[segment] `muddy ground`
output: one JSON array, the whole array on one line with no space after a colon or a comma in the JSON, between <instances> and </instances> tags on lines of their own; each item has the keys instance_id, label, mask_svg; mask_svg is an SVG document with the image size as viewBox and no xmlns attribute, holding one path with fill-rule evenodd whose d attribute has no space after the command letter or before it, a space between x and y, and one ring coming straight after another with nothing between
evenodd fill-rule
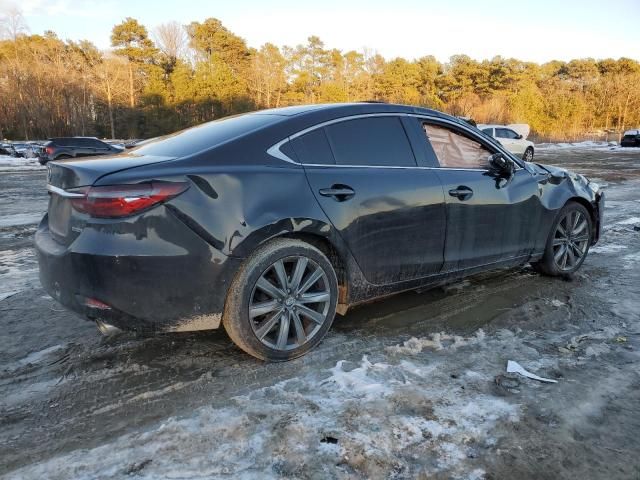
<instances>
[{"instance_id":1,"label":"muddy ground","mask_svg":"<svg viewBox=\"0 0 640 480\"><path fill-rule=\"evenodd\" d=\"M100 337L95 326L68 313L45 294L38 284L32 241L36 223L46 208L44 171L4 168L0 175L0 476L7 478L59 479L78 478L304 478L639 479L640 475L640 234L633 226L640 226L640 152L599 149L549 149L538 152L537 161L569 167L607 184L606 232L573 281L541 277L528 267L479 275L449 287L403 295L355 309L337 320L325 341L306 357L285 364L264 364L242 353L230 343L224 332L138 337L126 334L113 338ZM505 373L506 360L515 360L535 373L558 380L557 384L546 384Z\"/></svg>"}]
</instances>

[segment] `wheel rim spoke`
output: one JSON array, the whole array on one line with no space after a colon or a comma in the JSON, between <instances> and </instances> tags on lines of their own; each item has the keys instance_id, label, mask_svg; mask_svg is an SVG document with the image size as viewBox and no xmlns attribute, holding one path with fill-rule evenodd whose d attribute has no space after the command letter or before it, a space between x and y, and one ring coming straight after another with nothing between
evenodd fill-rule
<instances>
[{"instance_id":1,"label":"wheel rim spoke","mask_svg":"<svg viewBox=\"0 0 640 480\"><path fill-rule=\"evenodd\" d=\"M574 254L573 248L572 244L566 251L567 251L566 256L565 265L569 264L568 265L570 268L574 266L576 262L576 258Z\"/></svg>"},{"instance_id":2,"label":"wheel rim spoke","mask_svg":"<svg viewBox=\"0 0 640 480\"><path fill-rule=\"evenodd\" d=\"M302 294L309 290L323 275L323 271L318 267L308 278L300 288L299 288L297 293Z\"/></svg>"},{"instance_id":3,"label":"wheel rim spoke","mask_svg":"<svg viewBox=\"0 0 640 480\"><path fill-rule=\"evenodd\" d=\"M560 235L562 238L566 238L567 234L566 230L565 229L562 225L562 222L566 219L563 219L559 224L558 222L557 231Z\"/></svg>"},{"instance_id":4,"label":"wheel rim spoke","mask_svg":"<svg viewBox=\"0 0 640 480\"><path fill-rule=\"evenodd\" d=\"M304 294L299 297L298 303L302 304L317 303L321 303L326 302L330 300L330 294L327 290L326 292L308 293Z\"/></svg>"},{"instance_id":5,"label":"wheel rim spoke","mask_svg":"<svg viewBox=\"0 0 640 480\"><path fill-rule=\"evenodd\" d=\"M321 325L324 321L324 315L303 305L298 305L299 312L314 322Z\"/></svg>"},{"instance_id":6,"label":"wheel rim spoke","mask_svg":"<svg viewBox=\"0 0 640 480\"><path fill-rule=\"evenodd\" d=\"M293 291L297 292L301 282L304 274L307 268L308 261L306 257L302 257L297 260L294 272L293 273L290 286Z\"/></svg>"},{"instance_id":7,"label":"wheel rim spoke","mask_svg":"<svg viewBox=\"0 0 640 480\"><path fill-rule=\"evenodd\" d=\"M302 322L299 315L296 311L292 311L292 318L298 342L302 344L306 342L307 338Z\"/></svg>"},{"instance_id":8,"label":"wheel rim spoke","mask_svg":"<svg viewBox=\"0 0 640 480\"><path fill-rule=\"evenodd\" d=\"M281 314L280 319L280 324L277 342L277 349L284 349L287 343L288 336L290 327L290 319L289 312L286 311Z\"/></svg>"},{"instance_id":9,"label":"wheel rim spoke","mask_svg":"<svg viewBox=\"0 0 640 480\"><path fill-rule=\"evenodd\" d=\"M285 268L284 269L284 264L282 260L278 260L274 265L274 270L278 279L280 286L283 291L287 291L289 288L289 284Z\"/></svg>"},{"instance_id":10,"label":"wheel rim spoke","mask_svg":"<svg viewBox=\"0 0 640 480\"><path fill-rule=\"evenodd\" d=\"M553 242L553 246L555 247L560 246L565 244L566 240L565 238L554 238Z\"/></svg>"},{"instance_id":11,"label":"wheel rim spoke","mask_svg":"<svg viewBox=\"0 0 640 480\"><path fill-rule=\"evenodd\" d=\"M258 288L275 299L281 299L286 296L285 292L274 285L268 280L263 276L258 280L256 285Z\"/></svg>"},{"instance_id":12,"label":"wheel rim spoke","mask_svg":"<svg viewBox=\"0 0 640 480\"><path fill-rule=\"evenodd\" d=\"M583 219L577 226L573 231L574 237L583 231L587 226L587 221Z\"/></svg>"},{"instance_id":13,"label":"wheel rim spoke","mask_svg":"<svg viewBox=\"0 0 640 480\"><path fill-rule=\"evenodd\" d=\"M566 250L566 245L563 243L555 254L554 257L555 261L558 263L560 262Z\"/></svg>"},{"instance_id":14,"label":"wheel rim spoke","mask_svg":"<svg viewBox=\"0 0 640 480\"><path fill-rule=\"evenodd\" d=\"M571 230L572 232L572 233L576 231L578 224L580 221L582 216L578 211L574 212L574 219Z\"/></svg>"},{"instance_id":15,"label":"wheel rim spoke","mask_svg":"<svg viewBox=\"0 0 640 480\"><path fill-rule=\"evenodd\" d=\"M283 310L279 310L261 325L255 332L257 337L261 340L268 334L279 320Z\"/></svg>"},{"instance_id":16,"label":"wheel rim spoke","mask_svg":"<svg viewBox=\"0 0 640 480\"><path fill-rule=\"evenodd\" d=\"M582 243L588 241L589 237L587 234L583 234L585 235L580 235L576 237L573 237L573 241L576 243Z\"/></svg>"},{"instance_id":17,"label":"wheel rim spoke","mask_svg":"<svg viewBox=\"0 0 640 480\"><path fill-rule=\"evenodd\" d=\"M262 302L253 304L250 308L250 318L254 318L271 312L275 310L280 308L280 304L276 299L271 301Z\"/></svg>"}]
</instances>

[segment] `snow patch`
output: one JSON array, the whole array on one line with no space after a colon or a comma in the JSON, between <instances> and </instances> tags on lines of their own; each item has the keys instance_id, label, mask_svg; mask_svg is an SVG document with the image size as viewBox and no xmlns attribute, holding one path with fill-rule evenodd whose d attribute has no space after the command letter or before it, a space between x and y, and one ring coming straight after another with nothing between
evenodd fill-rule
<instances>
[{"instance_id":1,"label":"snow patch","mask_svg":"<svg viewBox=\"0 0 640 480\"><path fill-rule=\"evenodd\" d=\"M437 351L449 348L456 350L459 347L481 343L485 337L484 331L480 328L472 337L466 338L460 336L447 334L443 332L433 334L428 338L419 338L413 337L399 345L387 347L386 351L390 353L399 354L417 354L421 352L426 348L431 348Z\"/></svg>"},{"instance_id":2,"label":"snow patch","mask_svg":"<svg viewBox=\"0 0 640 480\"><path fill-rule=\"evenodd\" d=\"M39 223L43 216L43 213L23 213L19 214L11 214L0 217L0 228L35 224Z\"/></svg>"},{"instance_id":3,"label":"snow patch","mask_svg":"<svg viewBox=\"0 0 640 480\"><path fill-rule=\"evenodd\" d=\"M151 430L124 435L108 444L91 449L76 450L12 472L18 478L51 478L121 478L133 469L140 478L161 478L203 479L225 475L241 479L270 478L305 478L319 475L318 465L334 465L348 477L354 472L362 478L388 478L391 472L399 471L408 477L441 475L450 478L481 478L484 472L467 463L474 449L496 444L491 432L499 422L518 422L521 406L476 390L442 389L440 381L449 380L449 372L434 364L421 365L406 361L395 364L371 361L364 355L355 368L349 369L353 364L341 360L328 370L311 372L234 398L223 408L201 407L186 418L171 418ZM482 374L471 370L466 377L473 381L480 381ZM474 343L485 336L481 333L464 341ZM416 458L426 459L416 471Z\"/></svg>"},{"instance_id":4,"label":"snow patch","mask_svg":"<svg viewBox=\"0 0 640 480\"><path fill-rule=\"evenodd\" d=\"M602 245L597 245L589 249L589 253L615 253L628 248L626 245L612 244L600 244Z\"/></svg>"},{"instance_id":5,"label":"snow patch","mask_svg":"<svg viewBox=\"0 0 640 480\"><path fill-rule=\"evenodd\" d=\"M622 147L617 144L617 142L593 141L584 141L580 142L571 142L549 143L541 143L535 145L535 149L540 151L570 149L587 149L601 151L623 151L627 152L634 151L640 153L640 148L628 147Z\"/></svg>"},{"instance_id":6,"label":"snow patch","mask_svg":"<svg viewBox=\"0 0 640 480\"><path fill-rule=\"evenodd\" d=\"M24 249L20 250L8 250L0 251L0 301L22 291L35 286L38 284L37 263L34 255L31 249Z\"/></svg>"},{"instance_id":7,"label":"snow patch","mask_svg":"<svg viewBox=\"0 0 640 480\"><path fill-rule=\"evenodd\" d=\"M0 155L0 170L6 171L25 170L42 170L46 169L46 166L41 165L36 158L31 158L13 157L4 155Z\"/></svg>"}]
</instances>

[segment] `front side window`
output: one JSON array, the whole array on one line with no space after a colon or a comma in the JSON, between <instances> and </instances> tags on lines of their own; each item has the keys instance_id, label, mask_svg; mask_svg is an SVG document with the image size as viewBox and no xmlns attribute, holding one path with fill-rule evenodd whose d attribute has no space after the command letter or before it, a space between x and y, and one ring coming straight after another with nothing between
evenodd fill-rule
<instances>
[{"instance_id":1,"label":"front side window","mask_svg":"<svg viewBox=\"0 0 640 480\"><path fill-rule=\"evenodd\" d=\"M397 166L416 167L416 161L410 144L401 121L399 117L389 116L359 118L335 123L324 127L337 165L388 166Z\"/></svg>"},{"instance_id":2,"label":"front side window","mask_svg":"<svg viewBox=\"0 0 640 480\"><path fill-rule=\"evenodd\" d=\"M441 126L424 123L423 128L429 141L432 146L441 167L448 168L457 168L484 169L488 168L488 158L492 153L478 142L451 129Z\"/></svg>"},{"instance_id":3,"label":"front side window","mask_svg":"<svg viewBox=\"0 0 640 480\"><path fill-rule=\"evenodd\" d=\"M95 139L89 139L90 146L95 148L102 149L107 149L108 147L108 145L103 142L100 141Z\"/></svg>"},{"instance_id":4,"label":"front side window","mask_svg":"<svg viewBox=\"0 0 640 480\"><path fill-rule=\"evenodd\" d=\"M517 139L518 135L517 133L512 130L503 128L497 128L496 131L496 137L498 138L513 139Z\"/></svg>"}]
</instances>

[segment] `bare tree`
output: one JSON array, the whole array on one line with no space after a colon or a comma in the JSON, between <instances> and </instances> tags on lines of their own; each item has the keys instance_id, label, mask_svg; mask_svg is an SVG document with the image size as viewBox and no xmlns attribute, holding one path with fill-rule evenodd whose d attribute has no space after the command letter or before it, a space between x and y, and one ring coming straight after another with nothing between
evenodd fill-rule
<instances>
[{"instance_id":1,"label":"bare tree","mask_svg":"<svg viewBox=\"0 0 640 480\"><path fill-rule=\"evenodd\" d=\"M188 42L188 36L183 26L179 23L174 21L159 25L153 30L153 37L159 50L167 56L172 63L174 63L186 53Z\"/></svg>"},{"instance_id":2,"label":"bare tree","mask_svg":"<svg viewBox=\"0 0 640 480\"><path fill-rule=\"evenodd\" d=\"M5 39L16 40L18 36L28 33L28 27L21 10L13 4L9 4L6 8L5 13L0 15L0 39Z\"/></svg>"}]
</instances>

